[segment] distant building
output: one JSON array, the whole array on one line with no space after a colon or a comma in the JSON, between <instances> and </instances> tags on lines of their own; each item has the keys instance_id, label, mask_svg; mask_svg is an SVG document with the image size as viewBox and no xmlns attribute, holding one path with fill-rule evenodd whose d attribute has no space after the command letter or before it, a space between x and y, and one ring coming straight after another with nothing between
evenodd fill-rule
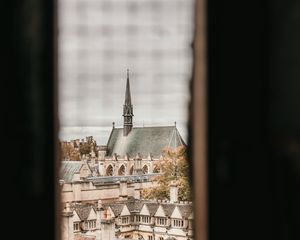
<instances>
[{"instance_id":1,"label":"distant building","mask_svg":"<svg viewBox=\"0 0 300 240\"><path fill-rule=\"evenodd\" d=\"M166 201L144 200L139 200L132 198L126 200L103 204L99 200L97 204L67 204L63 212L63 239L67 240L76 239L110 240L121 239L168 240L193 240L193 210L191 202L178 202L175 195L170 197L176 200L174 202Z\"/></svg>"},{"instance_id":2,"label":"distant building","mask_svg":"<svg viewBox=\"0 0 300 240\"><path fill-rule=\"evenodd\" d=\"M133 107L131 99L129 76L129 72L127 72L127 78L125 95L125 99L123 107L123 114L124 122L122 128L116 128L113 122L113 127L106 146L97 146L97 156L93 149L88 155L83 155L81 161L62 161L61 175L62 193L62 198L64 202L97 200L98 199L105 200L110 199L112 200L119 199L120 185L120 178L111 178L124 176L123 181L127 181L128 192L128 196L139 198L139 191L137 190L153 186L152 180L154 175L161 173L160 162L164 160L163 151L166 148L176 148L185 144L176 127L176 124L172 126L138 127L133 127ZM84 141L75 140L70 143L75 149L79 149L79 146L88 143L94 143L94 139L90 136ZM137 175L146 175L142 178L138 179ZM109 182L111 189L106 188Z\"/></svg>"},{"instance_id":3,"label":"distant building","mask_svg":"<svg viewBox=\"0 0 300 240\"><path fill-rule=\"evenodd\" d=\"M60 182L62 189L62 201L64 206L62 226L63 240L106 240L121 239L168 240L172 239L181 240L189 240L193 239L192 223L193 219L192 206L189 202L178 202L177 187L170 185L170 201L140 200L140 194L143 189L158 186L153 177L161 174L160 163L165 160L163 152L165 148L176 148L185 144L175 125L171 126L133 127L133 107L131 100L129 75L127 71L127 78L123 116L124 120L123 127L117 128L114 124L106 146L95 146L92 136L83 141L76 140L69 143L63 143L65 148L68 144L76 151L85 144L90 143L94 144L89 154L82 155L80 161L71 161L65 158L62 162L60 176Z\"/></svg>"},{"instance_id":4,"label":"distant building","mask_svg":"<svg viewBox=\"0 0 300 240\"><path fill-rule=\"evenodd\" d=\"M149 154L154 157L159 157L162 153L163 148L168 147L176 148L177 147L185 144L176 127L176 124L172 126L143 127L133 127L133 106L131 102L131 98L129 78L129 74L127 71L127 79L125 97L125 101L123 107L123 128L115 128L114 125L107 144L107 155L111 157L114 153L120 156L125 156L126 154L130 157L134 157L139 154L142 158L146 158Z\"/></svg>"},{"instance_id":5,"label":"distant building","mask_svg":"<svg viewBox=\"0 0 300 240\"><path fill-rule=\"evenodd\" d=\"M157 168L159 161L163 159L163 150L167 147L175 148L185 144L176 127L176 124L172 126L140 127L133 127L133 106L131 100L129 74L127 71L127 79L125 97L123 108L123 128L116 128L113 122L113 127L106 147L99 151L98 156L99 172L100 176L115 175L130 175L134 174L160 172Z\"/></svg>"}]
</instances>

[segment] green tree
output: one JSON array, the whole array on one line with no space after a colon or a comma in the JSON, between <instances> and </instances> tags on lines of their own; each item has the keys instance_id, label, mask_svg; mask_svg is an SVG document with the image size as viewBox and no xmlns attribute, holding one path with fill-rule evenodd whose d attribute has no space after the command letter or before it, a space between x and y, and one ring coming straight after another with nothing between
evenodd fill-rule
<instances>
[{"instance_id":1,"label":"green tree","mask_svg":"<svg viewBox=\"0 0 300 240\"><path fill-rule=\"evenodd\" d=\"M146 199L158 199L162 200L165 199L169 199L169 190L171 182L174 181L177 183L178 189L178 196L179 200L184 201L191 201L191 189L189 179L189 168L187 159L186 148L185 146L180 146L174 149L170 148L165 148L163 151L164 160L160 164L161 172L162 170L162 175L156 177L155 181L157 182L158 186L153 188L144 189L142 192L142 197Z\"/></svg>"}]
</instances>

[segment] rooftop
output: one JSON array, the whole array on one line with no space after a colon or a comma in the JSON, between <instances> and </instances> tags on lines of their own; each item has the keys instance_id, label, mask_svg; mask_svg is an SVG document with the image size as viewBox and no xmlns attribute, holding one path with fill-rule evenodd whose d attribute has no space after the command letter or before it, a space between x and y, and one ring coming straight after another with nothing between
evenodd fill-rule
<instances>
[{"instance_id":1,"label":"rooftop","mask_svg":"<svg viewBox=\"0 0 300 240\"><path fill-rule=\"evenodd\" d=\"M74 174L79 172L83 164L83 162L81 161L63 161L61 162L60 175L60 179L64 180L66 182L71 182L73 178Z\"/></svg>"},{"instance_id":2,"label":"rooftop","mask_svg":"<svg viewBox=\"0 0 300 240\"><path fill-rule=\"evenodd\" d=\"M159 126L157 127L136 127L132 129L128 136L123 136L123 128L113 128L107 145L108 147L108 156L113 156L111 155L115 154L124 157L127 153L129 157L135 157L138 153L141 157L146 158L150 154L154 157L160 157L164 148L169 147L175 148L185 144L176 127L177 126Z\"/></svg>"}]
</instances>

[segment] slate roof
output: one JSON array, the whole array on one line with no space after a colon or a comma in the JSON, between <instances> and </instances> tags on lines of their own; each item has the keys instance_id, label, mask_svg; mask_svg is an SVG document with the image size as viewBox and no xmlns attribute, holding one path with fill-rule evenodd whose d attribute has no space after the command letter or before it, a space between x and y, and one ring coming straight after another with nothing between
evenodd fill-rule
<instances>
[{"instance_id":1,"label":"slate roof","mask_svg":"<svg viewBox=\"0 0 300 240\"><path fill-rule=\"evenodd\" d=\"M182 217L187 218L189 217L193 210L192 207L192 205L188 204L190 205L177 205L178 208L182 216Z\"/></svg>"},{"instance_id":2,"label":"slate roof","mask_svg":"<svg viewBox=\"0 0 300 240\"><path fill-rule=\"evenodd\" d=\"M127 206L130 212L138 212L142 209L143 203L142 201L136 200L132 200L134 201L130 201L126 203Z\"/></svg>"},{"instance_id":3,"label":"slate roof","mask_svg":"<svg viewBox=\"0 0 300 240\"><path fill-rule=\"evenodd\" d=\"M60 175L60 179L64 180L66 182L71 182L75 173L79 172L83 164L83 162L79 161L62 161L61 164Z\"/></svg>"},{"instance_id":4,"label":"slate roof","mask_svg":"<svg viewBox=\"0 0 300 240\"><path fill-rule=\"evenodd\" d=\"M116 216L120 215L123 209L124 205L124 203L116 203L114 204L108 204L112 210L115 216Z\"/></svg>"},{"instance_id":5,"label":"slate roof","mask_svg":"<svg viewBox=\"0 0 300 240\"><path fill-rule=\"evenodd\" d=\"M90 205L83 205L79 204L74 206L74 209L78 215L81 220L87 220L88 217L93 207Z\"/></svg>"},{"instance_id":6,"label":"slate roof","mask_svg":"<svg viewBox=\"0 0 300 240\"><path fill-rule=\"evenodd\" d=\"M189 218L193 211L193 207L192 204L172 203L162 203L145 200L140 200L134 199L136 200L127 200L115 203L108 203L104 204L105 208L109 207L110 206L116 217L120 215L122 211L124 206L126 205L131 213L139 213L142 209L143 205L146 205L150 213L150 216L154 216L154 215L159 207L160 206L162 207L166 215L166 216L170 217L172 214L176 206L177 206L183 218Z\"/></svg>"},{"instance_id":7,"label":"slate roof","mask_svg":"<svg viewBox=\"0 0 300 240\"><path fill-rule=\"evenodd\" d=\"M168 204L161 204L162 207L166 215L167 216L171 216L174 210L176 205L174 204L166 203Z\"/></svg>"},{"instance_id":8,"label":"slate roof","mask_svg":"<svg viewBox=\"0 0 300 240\"><path fill-rule=\"evenodd\" d=\"M174 148L185 144L176 127L177 126L160 126L156 127L137 127L132 129L128 136L123 136L123 128L113 128L109 139L107 144L108 148L108 156L112 156L114 153L123 157L127 154L131 157L135 157L138 153L143 158L148 157L149 153L154 157L160 157L162 152L163 148L168 147Z\"/></svg>"},{"instance_id":9,"label":"slate roof","mask_svg":"<svg viewBox=\"0 0 300 240\"><path fill-rule=\"evenodd\" d=\"M159 203L146 203L147 206L151 216L153 216L156 212L159 206Z\"/></svg>"}]
</instances>

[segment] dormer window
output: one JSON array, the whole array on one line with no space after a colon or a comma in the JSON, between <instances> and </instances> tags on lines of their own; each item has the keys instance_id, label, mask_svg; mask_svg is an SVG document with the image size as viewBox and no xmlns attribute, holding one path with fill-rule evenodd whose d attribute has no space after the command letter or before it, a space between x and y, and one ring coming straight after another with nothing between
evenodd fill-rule
<instances>
[{"instance_id":1,"label":"dormer window","mask_svg":"<svg viewBox=\"0 0 300 240\"><path fill-rule=\"evenodd\" d=\"M156 220L156 225L159 226L163 226L167 225L167 219L163 217L157 217Z\"/></svg>"},{"instance_id":2,"label":"dormer window","mask_svg":"<svg viewBox=\"0 0 300 240\"><path fill-rule=\"evenodd\" d=\"M79 231L80 229L79 222L75 222L74 221L73 226L74 231Z\"/></svg>"},{"instance_id":3,"label":"dormer window","mask_svg":"<svg viewBox=\"0 0 300 240\"><path fill-rule=\"evenodd\" d=\"M88 229L95 229L96 227L96 220L89 220L88 223Z\"/></svg>"},{"instance_id":4,"label":"dormer window","mask_svg":"<svg viewBox=\"0 0 300 240\"><path fill-rule=\"evenodd\" d=\"M121 217L121 223L124 224L129 224L129 216L125 216L127 217Z\"/></svg>"},{"instance_id":5,"label":"dormer window","mask_svg":"<svg viewBox=\"0 0 300 240\"><path fill-rule=\"evenodd\" d=\"M144 223L150 223L151 221L151 220L150 216L141 216L141 222Z\"/></svg>"},{"instance_id":6,"label":"dormer window","mask_svg":"<svg viewBox=\"0 0 300 240\"><path fill-rule=\"evenodd\" d=\"M182 228L184 225L184 221L181 219L173 219L172 222L172 226L178 228Z\"/></svg>"}]
</instances>

